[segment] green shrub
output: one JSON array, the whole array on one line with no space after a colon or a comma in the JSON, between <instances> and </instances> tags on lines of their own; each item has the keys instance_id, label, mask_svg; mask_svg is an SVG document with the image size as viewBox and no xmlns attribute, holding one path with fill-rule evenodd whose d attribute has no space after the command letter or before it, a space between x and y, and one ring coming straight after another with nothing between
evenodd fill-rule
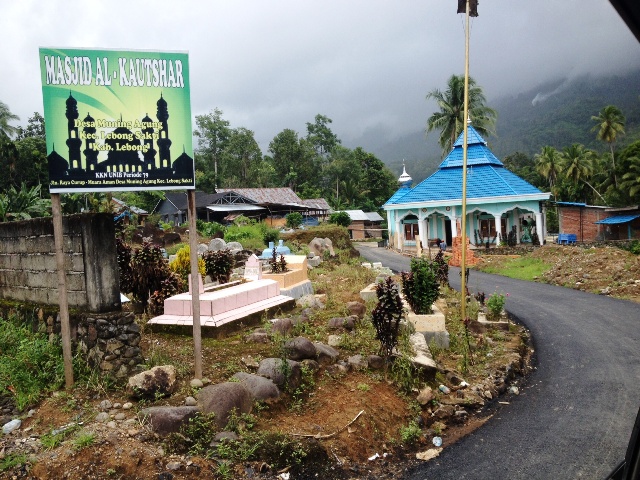
<instances>
[{"instance_id":1,"label":"green shrub","mask_svg":"<svg viewBox=\"0 0 640 480\"><path fill-rule=\"evenodd\" d=\"M397 344L399 324L404 314L398 286L390 276L385 281L379 282L376 286L376 293L378 302L372 312L372 321L376 331L376 338L381 342L381 349L385 358L389 358Z\"/></svg>"},{"instance_id":2,"label":"green shrub","mask_svg":"<svg viewBox=\"0 0 640 480\"><path fill-rule=\"evenodd\" d=\"M402 280L402 291L407 302L415 314L428 314L432 313L432 305L439 296L439 283L437 277L438 266L434 263L425 258L411 258L411 272L402 272L401 276Z\"/></svg>"},{"instance_id":3,"label":"green shrub","mask_svg":"<svg viewBox=\"0 0 640 480\"><path fill-rule=\"evenodd\" d=\"M351 218L346 212L342 211L343 212L336 212L331 214L329 218L328 222L332 224L336 224L340 226L347 227L351 224Z\"/></svg>"},{"instance_id":4,"label":"green shrub","mask_svg":"<svg viewBox=\"0 0 640 480\"><path fill-rule=\"evenodd\" d=\"M19 324L16 318L12 318L6 321L0 321L0 351L2 355L0 362L0 391L13 394L16 406L19 410L23 410L37 402L44 394L57 389L64 383L64 371L61 346L58 341L50 342L45 334L32 332L29 328Z\"/></svg>"},{"instance_id":5,"label":"green shrub","mask_svg":"<svg viewBox=\"0 0 640 480\"><path fill-rule=\"evenodd\" d=\"M264 244L268 246L270 242L277 243L280 237L280 232L278 229L267 226L265 222L260 223L260 227Z\"/></svg>"},{"instance_id":6,"label":"green shrub","mask_svg":"<svg viewBox=\"0 0 640 480\"><path fill-rule=\"evenodd\" d=\"M203 259L205 267L205 271L206 275L210 276L212 280L221 283L228 283L235 261L233 255L229 249L224 249L217 251L208 251L203 254Z\"/></svg>"},{"instance_id":7,"label":"green shrub","mask_svg":"<svg viewBox=\"0 0 640 480\"><path fill-rule=\"evenodd\" d=\"M286 220L286 227L294 229L300 227L301 223L302 225L303 218L302 214L298 212L294 212L290 213L285 216Z\"/></svg>"},{"instance_id":8,"label":"green shrub","mask_svg":"<svg viewBox=\"0 0 640 480\"><path fill-rule=\"evenodd\" d=\"M224 235L226 228L225 226L216 222L206 222L202 220L198 219L196 222L196 226L197 232L201 235L205 237L213 237L218 234L222 234Z\"/></svg>"},{"instance_id":9,"label":"green shrub","mask_svg":"<svg viewBox=\"0 0 640 480\"><path fill-rule=\"evenodd\" d=\"M188 277L191 272L190 253L190 247L186 245L176 253L176 259L169 264L170 269L178 275L184 284L188 284ZM199 257L198 260L198 270L201 276L205 276L205 263L203 259Z\"/></svg>"},{"instance_id":10,"label":"green shrub","mask_svg":"<svg viewBox=\"0 0 640 480\"><path fill-rule=\"evenodd\" d=\"M499 318L501 314L506 302L506 298L508 295L501 292L496 291L490 295L486 301L486 306L488 310L489 317L494 319Z\"/></svg>"}]
</instances>

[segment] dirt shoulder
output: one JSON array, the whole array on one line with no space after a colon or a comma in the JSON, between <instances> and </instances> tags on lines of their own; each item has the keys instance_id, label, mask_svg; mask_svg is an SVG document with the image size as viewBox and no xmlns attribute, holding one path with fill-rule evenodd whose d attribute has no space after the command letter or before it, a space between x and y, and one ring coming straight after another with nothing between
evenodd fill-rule
<instances>
[{"instance_id":1,"label":"dirt shoulder","mask_svg":"<svg viewBox=\"0 0 640 480\"><path fill-rule=\"evenodd\" d=\"M573 245L568 246L552 245L547 245L536 249L532 252L521 256L542 261L549 266L548 270L533 280L584 291L634 301L640 303L640 257L629 252L613 246L596 247ZM481 263L476 267L481 270L489 266L495 268L508 263L516 256L510 255L480 255Z\"/></svg>"}]
</instances>

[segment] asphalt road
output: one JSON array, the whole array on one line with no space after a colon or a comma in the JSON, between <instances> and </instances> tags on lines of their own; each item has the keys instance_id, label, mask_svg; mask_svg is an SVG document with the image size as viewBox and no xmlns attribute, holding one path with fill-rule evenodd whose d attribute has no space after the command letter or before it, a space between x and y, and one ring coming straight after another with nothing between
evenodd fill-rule
<instances>
[{"instance_id":1,"label":"asphalt road","mask_svg":"<svg viewBox=\"0 0 640 480\"><path fill-rule=\"evenodd\" d=\"M534 344L536 369L528 378L519 395L511 397L509 405L499 405L495 415L483 426L454 445L447 445L439 457L416 468L404 478L411 480L476 479L602 479L623 459L640 402L640 304L544 284L522 281L472 271L468 282L470 291L484 291L487 295L498 289L509 293L506 310L530 329ZM371 261L379 261L394 271L409 270L409 258L382 248L358 246L362 256ZM450 270L450 283L457 289L460 285L459 268Z\"/></svg>"}]
</instances>

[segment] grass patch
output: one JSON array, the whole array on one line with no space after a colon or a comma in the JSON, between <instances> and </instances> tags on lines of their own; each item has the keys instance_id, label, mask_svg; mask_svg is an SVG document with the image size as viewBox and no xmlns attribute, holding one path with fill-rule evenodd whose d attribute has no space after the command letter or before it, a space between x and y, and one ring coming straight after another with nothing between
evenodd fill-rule
<instances>
[{"instance_id":1,"label":"grass patch","mask_svg":"<svg viewBox=\"0 0 640 480\"><path fill-rule=\"evenodd\" d=\"M522 280L532 281L537 277L539 277L551 268L551 265L539 259L528 257L512 258L502 259L497 262L493 257L490 262L485 263L478 267L478 270L486 273L502 275L511 278Z\"/></svg>"}]
</instances>

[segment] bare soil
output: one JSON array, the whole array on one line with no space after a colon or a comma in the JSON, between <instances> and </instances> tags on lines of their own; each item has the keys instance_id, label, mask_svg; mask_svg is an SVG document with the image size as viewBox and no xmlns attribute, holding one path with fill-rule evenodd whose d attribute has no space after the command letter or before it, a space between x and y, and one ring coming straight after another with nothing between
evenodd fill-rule
<instances>
[{"instance_id":1,"label":"bare soil","mask_svg":"<svg viewBox=\"0 0 640 480\"><path fill-rule=\"evenodd\" d=\"M191 337L152 332L143 327L142 350L150 365L171 363L177 366L179 387L171 397L152 402L137 402L128 397L124 388L114 387L101 377L89 385L55 393L36 405L32 416L23 415L23 425L17 432L0 437L0 461L24 455L19 465L0 473L0 478L59 479L142 479L231 478L236 479L305 478L350 479L398 478L416 461L416 453L433 448L432 437L441 436L444 449L481 425L490 417L492 404L508 400L507 386L522 382L529 366L528 332L521 326L512 324L505 330L478 331L470 336L471 358L461 353L464 331L452 312L457 311L455 296L439 303L447 315L447 327L452 337L452 349L432 352L441 369L435 378L421 377L421 387L432 386L434 400L423 407L416 402L417 389L407 395L380 371L369 370L336 373L321 369L302 393L287 392L279 403L254 411L255 421L252 431L284 433L301 444L306 455L300 464L279 465L271 458L255 458L228 466L214 455L207 457L173 453L166 441L150 432L137 418L138 409L152 405L183 405L186 397L195 393L188 384L193 374L193 346ZM552 272L541 281L579 286L592 291L611 287L610 293L638 300L638 258L616 250L591 251L572 247L557 247L535 251L554 265ZM277 340L266 344L246 343L243 338L252 328L244 328L223 339L205 338L203 343L204 375L214 383L228 380L236 371L252 371L252 362L277 354ZM326 320L344 310L346 302L359 299L358 292L375 276L369 272L356 275L343 269L325 266L321 271L310 274L316 293L325 296L326 310L311 318L311 324L301 334L326 343ZM448 372L464 379L484 399L484 405L465 409L468 414L443 416L438 411L439 406L455 404L459 411L464 408L463 391L444 375ZM366 315L341 351L341 360L357 353L375 353L378 341L357 341L368 320ZM132 409L115 408L110 411L113 423L100 423L95 420L101 400L123 404L133 402ZM418 437L403 443L403 433L413 422L421 427ZM66 428L68 433L52 446L50 441L52 430ZM438 391L439 384L447 385L453 391L447 395Z\"/></svg>"},{"instance_id":2,"label":"bare soil","mask_svg":"<svg viewBox=\"0 0 640 480\"><path fill-rule=\"evenodd\" d=\"M534 250L529 256L543 261L549 265L550 269L534 280L538 281L608 296L640 302L640 257L622 249L612 246L596 247L572 245L568 246L556 245L548 245ZM482 269L484 264L494 267L509 261L514 256L487 255L481 257L481 262L476 268Z\"/></svg>"}]
</instances>

